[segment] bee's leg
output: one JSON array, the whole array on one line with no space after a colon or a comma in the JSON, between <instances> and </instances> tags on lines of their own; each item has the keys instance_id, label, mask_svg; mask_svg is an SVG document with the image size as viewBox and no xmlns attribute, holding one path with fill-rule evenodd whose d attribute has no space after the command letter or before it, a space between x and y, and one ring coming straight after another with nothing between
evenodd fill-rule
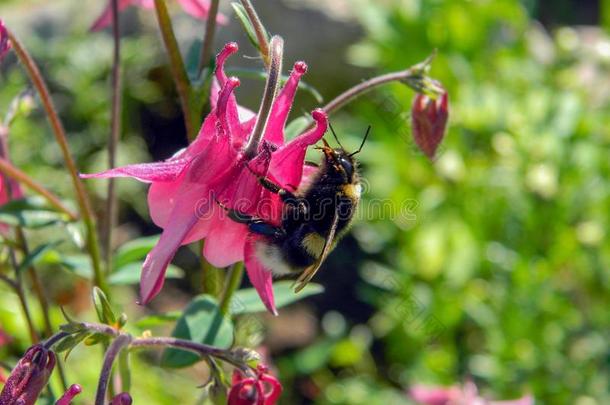
<instances>
[{"instance_id":1,"label":"bee's leg","mask_svg":"<svg viewBox=\"0 0 610 405\"><path fill-rule=\"evenodd\" d=\"M217 202L221 208L223 208L227 213L229 218L235 222L247 225L250 231L254 233L275 238L281 238L284 234L283 229L274 225L270 224L264 220L227 207L221 203Z\"/></svg>"}]
</instances>

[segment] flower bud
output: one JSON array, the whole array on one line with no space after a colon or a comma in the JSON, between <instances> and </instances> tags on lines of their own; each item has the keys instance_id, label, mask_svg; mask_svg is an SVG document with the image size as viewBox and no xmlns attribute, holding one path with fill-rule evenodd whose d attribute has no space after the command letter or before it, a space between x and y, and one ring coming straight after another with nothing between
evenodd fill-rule
<instances>
[{"instance_id":1,"label":"flower bud","mask_svg":"<svg viewBox=\"0 0 610 405\"><path fill-rule=\"evenodd\" d=\"M273 375L269 374L266 366L258 365L255 376L244 376L240 370L234 370L232 381L232 385L229 391L227 402L228 405L274 405L278 399L282 391L282 387L280 383Z\"/></svg>"},{"instance_id":2,"label":"flower bud","mask_svg":"<svg viewBox=\"0 0 610 405\"><path fill-rule=\"evenodd\" d=\"M414 140L422 152L431 159L433 159L437 149L444 136L445 131L448 118L448 96L445 90L435 100L426 94L418 93L414 99L411 112L412 118L412 128Z\"/></svg>"},{"instance_id":3,"label":"flower bud","mask_svg":"<svg viewBox=\"0 0 610 405\"><path fill-rule=\"evenodd\" d=\"M78 395L82 392L82 388L80 385L76 384L72 384L68 389L62 396L60 399L55 402L55 405L70 405L71 401Z\"/></svg>"},{"instance_id":4,"label":"flower bud","mask_svg":"<svg viewBox=\"0 0 610 405\"><path fill-rule=\"evenodd\" d=\"M0 404L12 404L17 403L21 405L33 405L43 389L46 385L53 370L56 362L55 354L39 343L29 348L25 354L19 361L11 373L0 395Z\"/></svg>"},{"instance_id":5,"label":"flower bud","mask_svg":"<svg viewBox=\"0 0 610 405\"><path fill-rule=\"evenodd\" d=\"M131 405L132 403L132 399L129 393L125 392L124 392L115 396L112 400L111 405Z\"/></svg>"}]
</instances>

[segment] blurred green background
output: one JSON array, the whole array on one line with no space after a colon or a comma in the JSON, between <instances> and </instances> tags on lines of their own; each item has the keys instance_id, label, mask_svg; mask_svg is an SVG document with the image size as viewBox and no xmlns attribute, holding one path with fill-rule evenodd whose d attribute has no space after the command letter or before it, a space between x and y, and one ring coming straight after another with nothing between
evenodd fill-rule
<instances>
[{"instance_id":1,"label":"blurred green background","mask_svg":"<svg viewBox=\"0 0 610 405\"><path fill-rule=\"evenodd\" d=\"M411 141L409 109L413 94L406 86L395 84L376 90L331 118L344 143L355 149L369 123L373 134L360 156L366 191L358 222L326 263L317 280L327 291L280 311L280 317L250 316L239 320L238 344L256 346L269 355L284 385L283 404L410 404L405 391L414 384L452 385L472 377L487 398L508 399L531 393L539 404L610 404L610 68L610 1L463 0L309 1L278 0L255 3L269 30L286 38L286 67L301 58L309 64L307 79L328 101L343 90L374 74L407 68L437 50L431 74L447 87L451 104L449 131L434 163L427 160ZM105 145L109 130L109 76L112 47L109 32L91 34L86 31L101 9L100 1L1 1L0 15L23 40L42 67L67 128L72 148L83 173L102 169L106 163ZM186 144L180 112L152 13L130 8L123 21L124 101L123 134L118 156L121 164L164 159ZM39 107L29 117L17 119L11 134L11 155L16 164L67 200L73 198L61 157ZM199 385L205 380L205 367L176 371L153 367L154 356L134 359L134 403L197 403ZM160 233L148 217L142 183L119 181L121 208L117 245L139 236ZM84 279L59 266L47 265L44 275L52 298L82 319L93 316ZM171 282L153 306L159 312L181 309L198 288L195 248L184 248L175 261L185 272L185 277ZM0 323L17 340L0 351L0 360L14 359L29 344L14 296L0 288ZM92 398L101 357L96 348L78 348L68 361L68 380L84 384L86 397ZM4 60L0 73L0 110L3 115L11 101L28 84L13 55ZM176 8L171 10L185 55L204 30L201 25ZM221 30L215 46L238 39L242 54L255 55L234 19ZM246 80L237 92L240 102L255 110L263 84ZM134 321L144 314L134 304L135 290L126 286L118 301ZM315 99L301 91L293 117L316 107ZM96 207L103 216L105 182L93 180L86 185L99 196ZM259 67L259 62L234 56L232 66ZM32 240L48 241L49 234L41 231L31 233ZM69 239L64 229L52 237ZM155 333L171 330L170 324L155 329Z\"/></svg>"}]
</instances>

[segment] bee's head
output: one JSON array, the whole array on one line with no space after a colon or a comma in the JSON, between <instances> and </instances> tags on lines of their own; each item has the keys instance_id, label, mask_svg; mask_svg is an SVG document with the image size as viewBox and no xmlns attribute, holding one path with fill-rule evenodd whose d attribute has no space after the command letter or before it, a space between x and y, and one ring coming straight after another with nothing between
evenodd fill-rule
<instances>
[{"instance_id":1,"label":"bee's head","mask_svg":"<svg viewBox=\"0 0 610 405\"><path fill-rule=\"evenodd\" d=\"M348 183L354 182L356 169L356 164L355 159L342 148L332 148L325 139L321 139L325 145L321 148L325 157L325 165L330 172L341 178L343 182Z\"/></svg>"},{"instance_id":2,"label":"bee's head","mask_svg":"<svg viewBox=\"0 0 610 405\"><path fill-rule=\"evenodd\" d=\"M362 149L372 127L369 126L358 150L351 153L346 152L340 142L331 124L329 124L332 133L340 147L338 148L332 148L324 138L322 140L324 145L321 149L325 156L325 166L337 176L345 183L352 183L357 181L356 171L357 169L357 163L353 156L359 153Z\"/></svg>"}]
</instances>

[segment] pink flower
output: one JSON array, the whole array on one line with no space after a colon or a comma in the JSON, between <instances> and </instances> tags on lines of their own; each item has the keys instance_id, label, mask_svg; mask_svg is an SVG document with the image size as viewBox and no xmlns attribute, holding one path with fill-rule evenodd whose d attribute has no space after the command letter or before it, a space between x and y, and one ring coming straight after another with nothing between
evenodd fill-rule
<instances>
[{"instance_id":1,"label":"pink flower","mask_svg":"<svg viewBox=\"0 0 610 405\"><path fill-rule=\"evenodd\" d=\"M412 107L412 129L415 142L424 153L431 159L433 159L437 149L444 136L448 117L448 97L447 92L444 92L435 100L424 94L419 93L415 96Z\"/></svg>"},{"instance_id":2,"label":"pink flower","mask_svg":"<svg viewBox=\"0 0 610 405\"><path fill-rule=\"evenodd\" d=\"M257 369L255 377L246 377L241 372L236 369L233 374L231 387L228 394L227 405L274 405L281 395L282 387L280 383L273 375L268 374L268 368L260 364Z\"/></svg>"},{"instance_id":3,"label":"pink flower","mask_svg":"<svg viewBox=\"0 0 610 405\"><path fill-rule=\"evenodd\" d=\"M499 401L491 401L479 396L477 387L472 381L468 381L462 386L440 387L432 387L420 385L416 385L409 390L409 394L412 399L418 403L424 405L534 405L534 397L528 396L513 400Z\"/></svg>"},{"instance_id":4,"label":"pink flower","mask_svg":"<svg viewBox=\"0 0 610 405\"><path fill-rule=\"evenodd\" d=\"M161 290L166 269L179 246L206 238L203 254L210 263L217 267L225 267L244 259L249 277L265 305L271 312L276 313L272 287L272 274L251 255L256 237L250 235L247 226L230 220L217 202L246 214L263 218L271 223L279 223L282 206L279 196L263 188L255 175L266 176L282 187L293 188L302 182L306 149L321 139L328 126L327 116L321 109L311 112L317 126L284 144L284 128L300 78L307 70L304 62L296 62L287 82L275 99L257 153L253 156L246 156L243 149L249 142L257 117L250 111L238 106L233 90L239 85L239 79L224 74L224 63L229 56L237 51L237 43L228 43L217 57L216 83L212 88L211 104L213 108L204 121L197 138L184 150L164 162L130 165L83 177L131 177L151 184L148 199L152 220L164 230L158 243L148 255L143 266L140 289L142 302L147 303Z\"/></svg>"},{"instance_id":5,"label":"pink flower","mask_svg":"<svg viewBox=\"0 0 610 405\"><path fill-rule=\"evenodd\" d=\"M82 388L80 385L76 384L72 384L64 394L55 403L55 405L70 405L72 400L78 395L82 392Z\"/></svg>"},{"instance_id":6,"label":"pink flower","mask_svg":"<svg viewBox=\"0 0 610 405\"><path fill-rule=\"evenodd\" d=\"M207 18L210 7L210 0L177 0L185 12L200 20L206 20ZM109 0L107 5L90 29L92 31L98 31L112 24L112 7L111 0ZM119 11L122 11L129 6L136 6L148 9L154 9L154 0L119 0ZM227 24L227 17L219 13L217 16L217 22L220 24Z\"/></svg>"},{"instance_id":7,"label":"pink flower","mask_svg":"<svg viewBox=\"0 0 610 405\"><path fill-rule=\"evenodd\" d=\"M29 348L12 371L0 395L0 404L11 404L34 405L41 392L46 385L53 370L56 362L55 354L39 343Z\"/></svg>"},{"instance_id":8,"label":"pink flower","mask_svg":"<svg viewBox=\"0 0 610 405\"><path fill-rule=\"evenodd\" d=\"M4 58L11 48L11 44L9 40L8 32L2 20L0 20L0 62Z\"/></svg>"}]
</instances>

